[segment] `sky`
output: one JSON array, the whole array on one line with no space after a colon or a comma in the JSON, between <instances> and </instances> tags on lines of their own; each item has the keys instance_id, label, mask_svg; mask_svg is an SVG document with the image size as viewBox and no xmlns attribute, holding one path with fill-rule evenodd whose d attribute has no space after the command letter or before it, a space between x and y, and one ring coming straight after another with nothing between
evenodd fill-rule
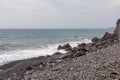
<instances>
[{"instance_id":1,"label":"sky","mask_svg":"<svg viewBox=\"0 0 120 80\"><path fill-rule=\"evenodd\" d=\"M116 20L119 18L120 18L120 0L0 0L0 28L104 28L115 27Z\"/></svg>"}]
</instances>

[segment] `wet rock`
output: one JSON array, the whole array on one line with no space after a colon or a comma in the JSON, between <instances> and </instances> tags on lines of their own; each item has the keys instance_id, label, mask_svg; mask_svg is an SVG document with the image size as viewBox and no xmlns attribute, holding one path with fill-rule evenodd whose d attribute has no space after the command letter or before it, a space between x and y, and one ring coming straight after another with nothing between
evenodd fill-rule
<instances>
[{"instance_id":1,"label":"wet rock","mask_svg":"<svg viewBox=\"0 0 120 80\"><path fill-rule=\"evenodd\" d=\"M73 47L70 46L70 44L65 44L64 46L63 44L63 49L68 50L69 50Z\"/></svg>"},{"instance_id":2,"label":"wet rock","mask_svg":"<svg viewBox=\"0 0 120 80\"><path fill-rule=\"evenodd\" d=\"M95 43L99 41L99 38L98 37L94 37L92 40L93 43Z\"/></svg>"},{"instance_id":3,"label":"wet rock","mask_svg":"<svg viewBox=\"0 0 120 80\"><path fill-rule=\"evenodd\" d=\"M78 47L82 46L86 46L86 44L84 43L82 43L78 45Z\"/></svg>"},{"instance_id":4,"label":"wet rock","mask_svg":"<svg viewBox=\"0 0 120 80\"><path fill-rule=\"evenodd\" d=\"M71 50L72 47L68 44L64 44L63 46L59 45L57 49L58 50L59 50L63 49L67 51Z\"/></svg>"},{"instance_id":5,"label":"wet rock","mask_svg":"<svg viewBox=\"0 0 120 80\"><path fill-rule=\"evenodd\" d=\"M88 51L87 46L85 43L83 43L79 45L78 46L79 51L87 52Z\"/></svg>"},{"instance_id":6,"label":"wet rock","mask_svg":"<svg viewBox=\"0 0 120 80\"><path fill-rule=\"evenodd\" d=\"M60 44L57 49L58 50L64 49L63 48Z\"/></svg>"}]
</instances>

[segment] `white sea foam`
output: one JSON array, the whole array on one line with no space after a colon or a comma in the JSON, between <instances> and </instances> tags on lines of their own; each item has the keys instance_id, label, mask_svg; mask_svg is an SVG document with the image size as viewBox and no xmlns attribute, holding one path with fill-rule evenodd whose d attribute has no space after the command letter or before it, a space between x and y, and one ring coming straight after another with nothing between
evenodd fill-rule
<instances>
[{"instance_id":1,"label":"white sea foam","mask_svg":"<svg viewBox=\"0 0 120 80\"><path fill-rule=\"evenodd\" d=\"M5 51L4 54L0 54L0 65L2 65L8 63L12 61L21 60L31 58L40 56L51 55L56 52L58 52L57 47L59 46L57 45L62 45L66 43L57 43L59 44L49 45L47 46L49 47L43 47L38 49L34 49L33 51L33 49L21 50L7 51L9 52ZM77 41L67 42L73 47L77 46L78 43L83 43L81 42L89 43L92 41L88 39L85 39L81 41ZM67 52L63 50L59 50L59 52L64 53L65 53Z\"/></svg>"}]
</instances>

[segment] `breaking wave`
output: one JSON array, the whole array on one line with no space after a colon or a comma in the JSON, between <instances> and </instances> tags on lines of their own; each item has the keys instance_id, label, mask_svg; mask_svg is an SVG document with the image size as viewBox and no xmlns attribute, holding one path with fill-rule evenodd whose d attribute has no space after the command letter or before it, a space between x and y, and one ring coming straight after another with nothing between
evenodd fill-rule
<instances>
[{"instance_id":1,"label":"breaking wave","mask_svg":"<svg viewBox=\"0 0 120 80\"><path fill-rule=\"evenodd\" d=\"M55 54L53 53L58 52L65 53L67 52L63 50L59 50L59 52L57 49L58 45L62 45L66 43L58 43L56 44L48 44L48 46L46 47L44 46L40 48L32 49L28 49L20 50L22 49L18 50L8 51L3 51L3 54L0 54L0 65L1 65L14 61L18 60L22 60L32 58L42 56ZM66 42L68 43L73 47L77 46L79 42L80 43L84 43L82 42L89 43L92 41L88 39L84 39L80 41L76 41Z\"/></svg>"}]
</instances>

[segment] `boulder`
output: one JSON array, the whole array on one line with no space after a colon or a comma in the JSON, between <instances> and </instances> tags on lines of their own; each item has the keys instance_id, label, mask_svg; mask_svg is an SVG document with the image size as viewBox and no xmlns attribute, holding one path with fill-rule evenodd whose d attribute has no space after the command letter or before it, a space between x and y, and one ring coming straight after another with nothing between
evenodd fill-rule
<instances>
[{"instance_id":1,"label":"boulder","mask_svg":"<svg viewBox=\"0 0 120 80\"><path fill-rule=\"evenodd\" d=\"M59 45L57 49L58 50L64 49L64 50L68 51L72 49L72 48L68 43L66 44L62 45L64 46Z\"/></svg>"},{"instance_id":2,"label":"boulder","mask_svg":"<svg viewBox=\"0 0 120 80\"><path fill-rule=\"evenodd\" d=\"M82 43L78 45L78 47L85 46L87 45L84 43Z\"/></svg>"},{"instance_id":3,"label":"boulder","mask_svg":"<svg viewBox=\"0 0 120 80\"><path fill-rule=\"evenodd\" d=\"M85 46L87 44L85 43L81 43L81 46Z\"/></svg>"},{"instance_id":4,"label":"boulder","mask_svg":"<svg viewBox=\"0 0 120 80\"><path fill-rule=\"evenodd\" d=\"M94 37L92 40L93 43L95 43L99 41L99 38L98 37Z\"/></svg>"},{"instance_id":5,"label":"boulder","mask_svg":"<svg viewBox=\"0 0 120 80\"><path fill-rule=\"evenodd\" d=\"M72 47L68 44L64 44L66 45L63 45L63 49L67 49Z\"/></svg>"},{"instance_id":6,"label":"boulder","mask_svg":"<svg viewBox=\"0 0 120 80\"><path fill-rule=\"evenodd\" d=\"M59 50L63 49L61 45L59 45L57 49L58 50Z\"/></svg>"},{"instance_id":7,"label":"boulder","mask_svg":"<svg viewBox=\"0 0 120 80\"><path fill-rule=\"evenodd\" d=\"M102 39L105 40L114 38L113 35L113 34L106 32Z\"/></svg>"},{"instance_id":8,"label":"boulder","mask_svg":"<svg viewBox=\"0 0 120 80\"><path fill-rule=\"evenodd\" d=\"M118 19L116 25L115 31L114 32L114 36L116 36L120 42L120 19Z\"/></svg>"}]
</instances>

